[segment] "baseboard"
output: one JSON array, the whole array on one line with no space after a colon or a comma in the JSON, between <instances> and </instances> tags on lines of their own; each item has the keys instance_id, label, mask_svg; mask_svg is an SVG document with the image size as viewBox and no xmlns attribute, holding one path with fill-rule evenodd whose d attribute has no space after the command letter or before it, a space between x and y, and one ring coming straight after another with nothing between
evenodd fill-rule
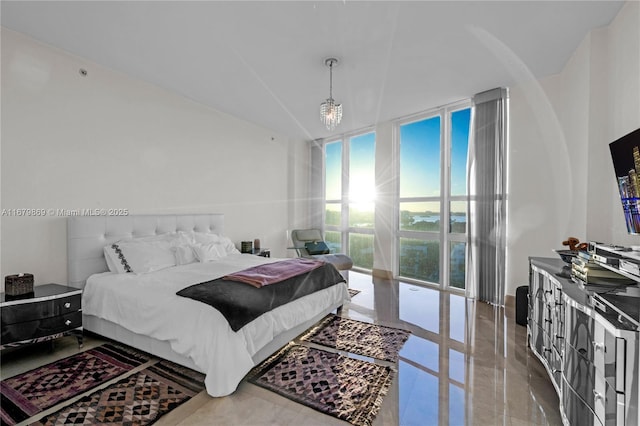
<instances>
[{"instance_id":1,"label":"baseboard","mask_svg":"<svg viewBox=\"0 0 640 426\"><path fill-rule=\"evenodd\" d=\"M391 271L384 270L378 269L373 269L372 272L372 276L378 278L389 279L393 279L393 275Z\"/></svg>"}]
</instances>

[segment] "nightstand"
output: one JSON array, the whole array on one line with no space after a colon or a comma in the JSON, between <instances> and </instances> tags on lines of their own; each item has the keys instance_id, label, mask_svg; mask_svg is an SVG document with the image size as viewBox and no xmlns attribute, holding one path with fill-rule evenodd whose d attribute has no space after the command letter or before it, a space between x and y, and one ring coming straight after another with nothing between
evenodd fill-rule
<instances>
[{"instance_id":1,"label":"nightstand","mask_svg":"<svg viewBox=\"0 0 640 426\"><path fill-rule=\"evenodd\" d=\"M54 339L68 335L75 335L81 348L83 341L82 312L81 304L82 290L57 284L47 284L34 287L34 292L26 295L12 296L0 292L1 339L0 350Z\"/></svg>"}]
</instances>

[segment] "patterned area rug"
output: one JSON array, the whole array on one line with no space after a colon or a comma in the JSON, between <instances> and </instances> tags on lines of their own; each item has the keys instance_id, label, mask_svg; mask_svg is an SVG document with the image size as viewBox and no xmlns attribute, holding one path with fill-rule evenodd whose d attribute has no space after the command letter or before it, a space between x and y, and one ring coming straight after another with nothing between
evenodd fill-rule
<instances>
[{"instance_id":1,"label":"patterned area rug","mask_svg":"<svg viewBox=\"0 0 640 426\"><path fill-rule=\"evenodd\" d=\"M329 314L300 339L327 347L373 358L394 362L398 361L398 353L410 335L410 331L363 322Z\"/></svg>"},{"instance_id":2,"label":"patterned area rug","mask_svg":"<svg viewBox=\"0 0 640 426\"><path fill-rule=\"evenodd\" d=\"M175 408L203 390L204 375L167 361L162 361L157 364L149 367L137 373L132 374L102 390L97 391L85 397L53 414L42 418L40 422L35 424L48 426L74 424L89 425L98 424L121 425L146 425L154 423L160 417Z\"/></svg>"},{"instance_id":3,"label":"patterned area rug","mask_svg":"<svg viewBox=\"0 0 640 426\"><path fill-rule=\"evenodd\" d=\"M346 421L354 425L361 426L370 426L380 408L384 396L388 390L394 374L391 367L351 358L338 354L300 345L289 345L278 353L255 368L249 375L249 381L316 410Z\"/></svg>"},{"instance_id":4,"label":"patterned area rug","mask_svg":"<svg viewBox=\"0 0 640 426\"><path fill-rule=\"evenodd\" d=\"M125 347L111 344L106 344L99 347L91 349L18 375L0 382L0 418L3 424L12 425L27 419L63 401L78 395L123 374L148 361L150 356Z\"/></svg>"},{"instance_id":5,"label":"patterned area rug","mask_svg":"<svg viewBox=\"0 0 640 426\"><path fill-rule=\"evenodd\" d=\"M100 423L114 425L145 425L153 423L164 414L179 406L204 389L204 375L165 360L161 361L146 354L123 345L105 344L5 380L0 383L2 391L1 420L2 425L12 425L25 421L30 424L45 425L79 424L88 425ZM97 387L102 388L92 392Z\"/></svg>"},{"instance_id":6,"label":"patterned area rug","mask_svg":"<svg viewBox=\"0 0 640 426\"><path fill-rule=\"evenodd\" d=\"M350 295L350 297L353 297L361 292L360 290L353 289L349 288L348 291Z\"/></svg>"}]
</instances>

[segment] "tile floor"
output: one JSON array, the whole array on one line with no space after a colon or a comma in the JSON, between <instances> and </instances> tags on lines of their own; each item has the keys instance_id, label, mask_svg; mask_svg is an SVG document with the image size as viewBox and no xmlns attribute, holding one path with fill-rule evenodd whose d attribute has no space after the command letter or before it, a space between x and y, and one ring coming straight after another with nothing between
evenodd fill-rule
<instances>
[{"instance_id":1,"label":"tile floor","mask_svg":"<svg viewBox=\"0 0 640 426\"><path fill-rule=\"evenodd\" d=\"M361 291L343 311L343 315L355 319L408 329L413 333L401 351L397 375L373 425L561 425L557 397L544 368L526 347L526 328L515 324L513 308L499 309L483 303L475 303L460 296L408 283L379 279L351 271L349 275L349 286ZM243 382L233 395L222 398L212 398L203 392L159 420L158 425L342 425L346 423L315 411L254 385ZM0 376L6 378L78 351L75 338L70 337L58 340L53 353L44 345L3 353ZM103 343L99 338L86 337L84 347L88 348Z\"/></svg>"}]
</instances>

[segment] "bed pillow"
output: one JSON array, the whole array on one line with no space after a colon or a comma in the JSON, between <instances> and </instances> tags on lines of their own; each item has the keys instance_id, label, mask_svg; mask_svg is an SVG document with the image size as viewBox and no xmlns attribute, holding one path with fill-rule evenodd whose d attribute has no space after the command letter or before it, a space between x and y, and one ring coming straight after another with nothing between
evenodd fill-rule
<instances>
[{"instance_id":1,"label":"bed pillow","mask_svg":"<svg viewBox=\"0 0 640 426\"><path fill-rule=\"evenodd\" d=\"M179 240L180 238L181 243L183 243L191 245L195 243L196 242L195 237L195 232L193 231L178 231L177 233Z\"/></svg>"},{"instance_id":2,"label":"bed pillow","mask_svg":"<svg viewBox=\"0 0 640 426\"><path fill-rule=\"evenodd\" d=\"M179 245L174 247L173 248L174 254L176 261L176 265L183 265L197 262L198 259L191 245Z\"/></svg>"},{"instance_id":3,"label":"bed pillow","mask_svg":"<svg viewBox=\"0 0 640 426\"><path fill-rule=\"evenodd\" d=\"M119 241L110 245L105 248L108 252L107 254L111 259L112 264L118 273L147 273L177 265L173 249L174 245L174 239L168 239L160 239L148 241L132 240Z\"/></svg>"},{"instance_id":4,"label":"bed pillow","mask_svg":"<svg viewBox=\"0 0 640 426\"><path fill-rule=\"evenodd\" d=\"M114 243L108 245L103 248L105 259L110 272L119 273L124 273L129 272L126 270L131 268L120 248L122 244L137 243L150 243L158 241L166 241L173 245L181 244L186 241L185 237L181 237L178 233L168 233L163 234L134 238L124 239L115 243L116 247L114 247Z\"/></svg>"},{"instance_id":5,"label":"bed pillow","mask_svg":"<svg viewBox=\"0 0 640 426\"><path fill-rule=\"evenodd\" d=\"M121 253L113 244L109 244L103 248L105 258L109 271L115 273L126 273L125 266L120 257Z\"/></svg>"},{"instance_id":6,"label":"bed pillow","mask_svg":"<svg viewBox=\"0 0 640 426\"><path fill-rule=\"evenodd\" d=\"M206 245L214 243L220 244L224 249L225 254L229 254L240 253L233 242L227 237L216 234L210 233L194 232L193 235L195 242L197 243Z\"/></svg>"},{"instance_id":7,"label":"bed pillow","mask_svg":"<svg viewBox=\"0 0 640 426\"><path fill-rule=\"evenodd\" d=\"M170 240L160 240L148 242L135 242L123 243L120 247L133 273L147 273L171 267L176 265L176 260L173 251L173 242Z\"/></svg>"},{"instance_id":8,"label":"bed pillow","mask_svg":"<svg viewBox=\"0 0 640 426\"><path fill-rule=\"evenodd\" d=\"M196 257L201 263L208 262L218 260L226 256L226 252L223 246L217 243L202 244L196 243L192 247Z\"/></svg>"},{"instance_id":9,"label":"bed pillow","mask_svg":"<svg viewBox=\"0 0 640 426\"><path fill-rule=\"evenodd\" d=\"M108 270L111 272L118 273L118 270L117 261L112 255L112 251L111 251L109 246L104 246L103 249L104 256L107 264Z\"/></svg>"},{"instance_id":10,"label":"bed pillow","mask_svg":"<svg viewBox=\"0 0 640 426\"><path fill-rule=\"evenodd\" d=\"M220 243L220 238L217 234L209 233L195 232L194 231L193 236L195 243L202 244Z\"/></svg>"},{"instance_id":11,"label":"bed pillow","mask_svg":"<svg viewBox=\"0 0 640 426\"><path fill-rule=\"evenodd\" d=\"M224 248L227 255L229 254L233 254L240 253L240 252L236 247L234 243L227 237L220 236L219 239L220 243Z\"/></svg>"}]
</instances>

